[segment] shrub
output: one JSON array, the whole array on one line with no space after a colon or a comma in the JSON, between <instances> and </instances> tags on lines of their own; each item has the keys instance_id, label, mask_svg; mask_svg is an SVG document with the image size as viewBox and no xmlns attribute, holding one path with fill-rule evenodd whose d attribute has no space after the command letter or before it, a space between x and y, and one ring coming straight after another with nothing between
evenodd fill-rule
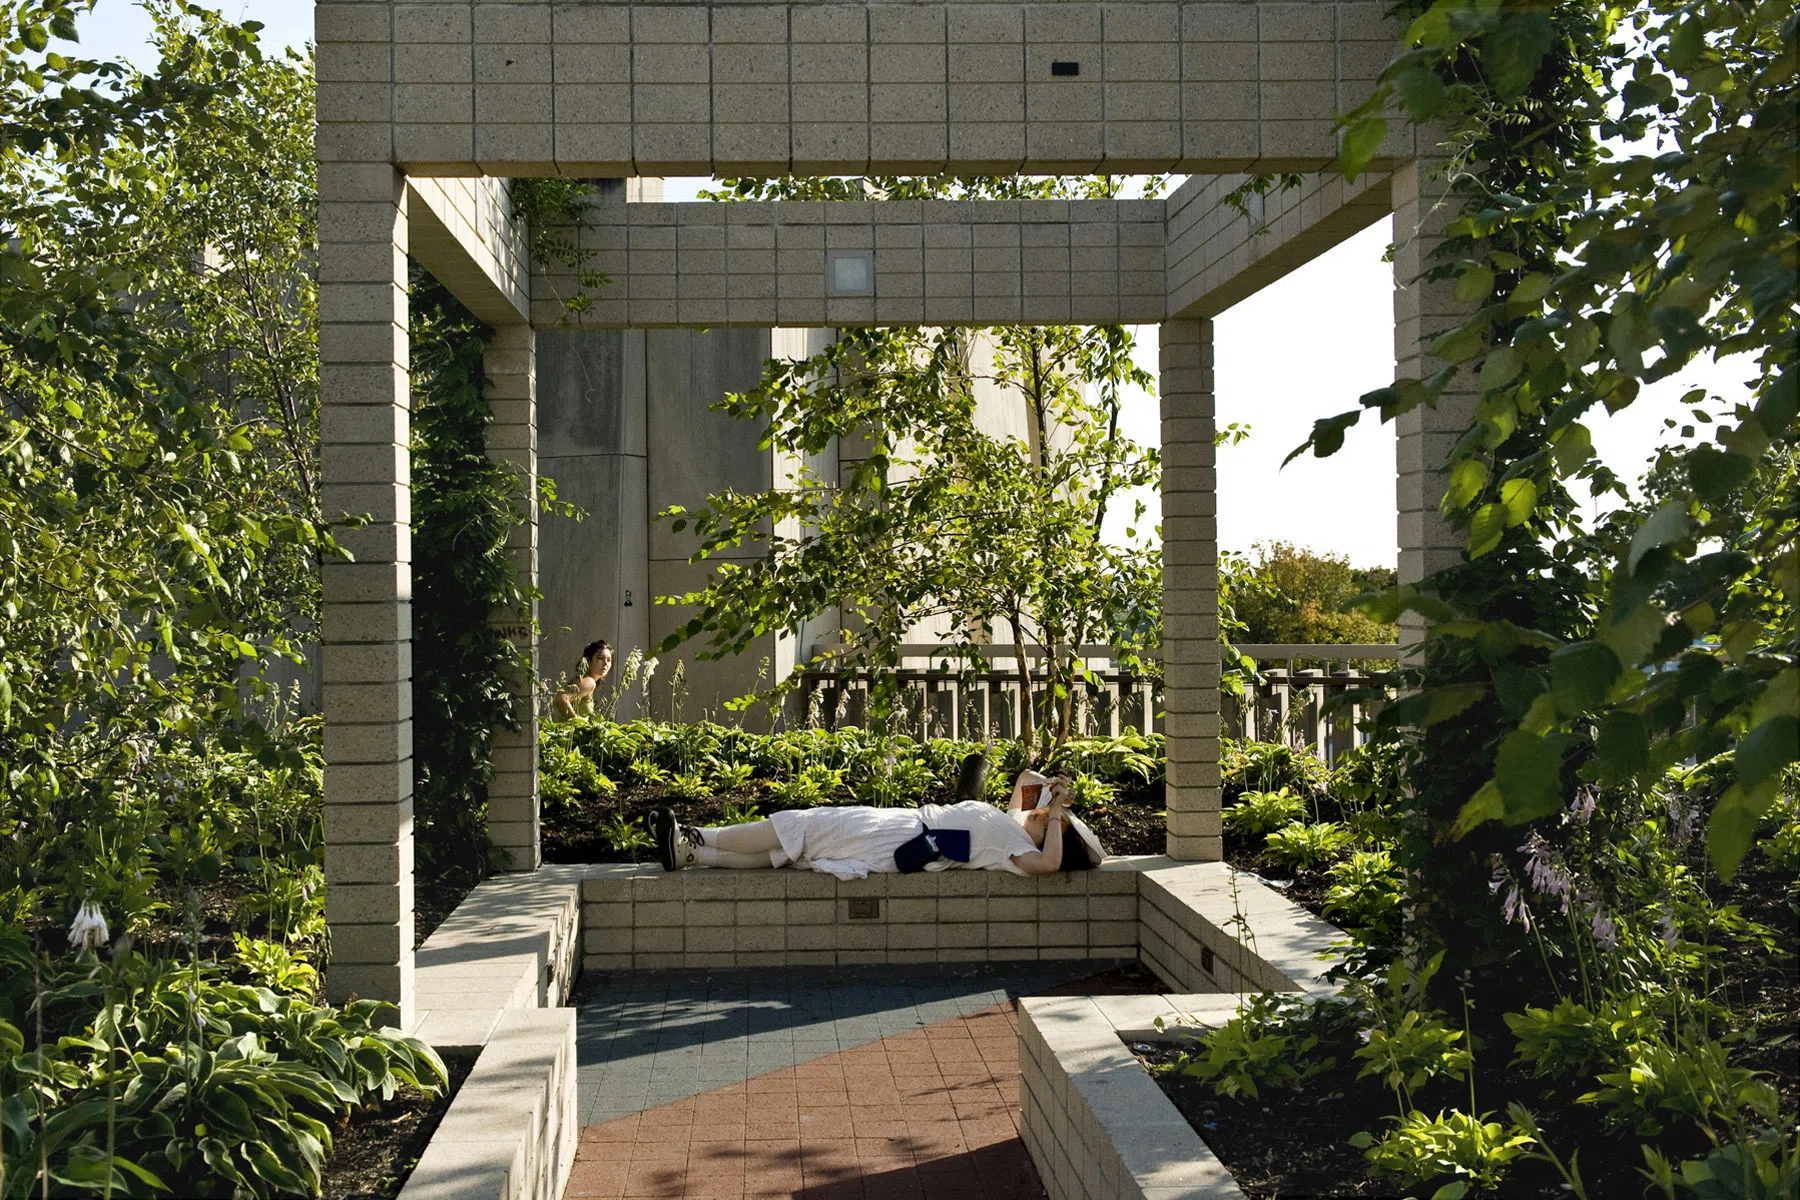
<instances>
[{"instance_id":1,"label":"shrub","mask_svg":"<svg viewBox=\"0 0 1800 1200\"><path fill-rule=\"evenodd\" d=\"M1398 1019L1379 1021L1369 1030L1367 1043L1355 1050L1355 1058L1364 1064L1357 1077L1377 1076L1398 1095L1408 1097L1434 1078L1462 1079L1474 1063L1469 1048L1457 1045L1464 1037L1464 1030L1450 1028L1439 1014L1415 1009L1398 1014Z\"/></svg>"},{"instance_id":2,"label":"shrub","mask_svg":"<svg viewBox=\"0 0 1800 1200\"><path fill-rule=\"evenodd\" d=\"M1165 745L1163 735L1128 732L1115 737L1102 737L1071 740L1058 749L1048 761L1046 772L1052 774L1065 773L1075 776L1084 774L1115 784L1125 782L1148 784L1164 776Z\"/></svg>"},{"instance_id":3,"label":"shrub","mask_svg":"<svg viewBox=\"0 0 1800 1200\"><path fill-rule=\"evenodd\" d=\"M1353 836L1347 828L1337 822L1321 822L1310 824L1295 822L1268 836L1264 853L1279 867L1296 872L1320 869L1344 854L1353 843Z\"/></svg>"},{"instance_id":4,"label":"shrub","mask_svg":"<svg viewBox=\"0 0 1800 1200\"><path fill-rule=\"evenodd\" d=\"M1224 810L1221 819L1225 829L1237 834L1255 836L1268 834L1300 819L1305 812L1305 804L1302 798L1293 794L1290 789L1285 787L1274 791L1247 791L1241 794L1237 802Z\"/></svg>"},{"instance_id":5,"label":"shrub","mask_svg":"<svg viewBox=\"0 0 1800 1200\"><path fill-rule=\"evenodd\" d=\"M712 795L713 790L704 775L699 771L677 773L668 781L668 792L678 798L690 800L703 799Z\"/></svg>"},{"instance_id":6,"label":"shrub","mask_svg":"<svg viewBox=\"0 0 1800 1200\"><path fill-rule=\"evenodd\" d=\"M215 964L155 962L128 952L98 972L86 964L55 972L43 1000L75 1033L29 1052L9 1014L0 1015L0 1089L9 1099L0 1149L9 1168L7 1195L37 1192L39 1161L48 1163L56 1191L139 1195L158 1190L184 1196L318 1194L322 1166L331 1151L331 1125L356 1106L376 1097L390 1099L402 1084L433 1093L447 1082L444 1066L428 1045L375 1023L388 1006L369 1000L334 1009L270 989L233 982ZM20 1101L35 1093L49 1116L40 1123L36 1104ZM267 966L275 960L251 950Z\"/></svg>"}]
</instances>

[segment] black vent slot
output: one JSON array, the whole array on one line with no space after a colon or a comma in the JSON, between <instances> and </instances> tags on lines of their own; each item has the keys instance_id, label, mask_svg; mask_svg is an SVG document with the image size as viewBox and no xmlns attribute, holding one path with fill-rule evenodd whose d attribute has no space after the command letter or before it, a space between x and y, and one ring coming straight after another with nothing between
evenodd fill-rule
<instances>
[{"instance_id":1,"label":"black vent slot","mask_svg":"<svg viewBox=\"0 0 1800 1200\"><path fill-rule=\"evenodd\" d=\"M1051 75L1057 77L1075 77L1080 75L1080 65L1078 61L1068 60L1056 60L1051 63Z\"/></svg>"}]
</instances>

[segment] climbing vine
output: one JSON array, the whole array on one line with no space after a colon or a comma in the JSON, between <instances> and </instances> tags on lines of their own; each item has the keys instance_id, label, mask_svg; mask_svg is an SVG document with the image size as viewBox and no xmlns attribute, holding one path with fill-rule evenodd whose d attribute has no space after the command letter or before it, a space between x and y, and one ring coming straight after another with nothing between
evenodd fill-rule
<instances>
[{"instance_id":1,"label":"climbing vine","mask_svg":"<svg viewBox=\"0 0 1800 1200\"><path fill-rule=\"evenodd\" d=\"M528 665L518 648L489 623L493 611L524 610L530 599L504 552L508 531L525 517L523 490L513 470L486 457L486 434L493 415L483 392L482 362L489 331L421 268L412 277L412 361L414 404L412 448L414 603L415 804L421 860L433 866L486 871L490 859L485 822L493 729L519 727L510 680Z\"/></svg>"}]
</instances>

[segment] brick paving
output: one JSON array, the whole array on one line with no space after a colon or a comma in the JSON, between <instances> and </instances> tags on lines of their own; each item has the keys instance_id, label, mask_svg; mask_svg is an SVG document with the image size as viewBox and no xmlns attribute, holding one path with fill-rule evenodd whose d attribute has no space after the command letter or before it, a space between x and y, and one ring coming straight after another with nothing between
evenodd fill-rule
<instances>
[{"instance_id":1,"label":"brick paving","mask_svg":"<svg viewBox=\"0 0 1800 1200\"><path fill-rule=\"evenodd\" d=\"M959 967L624 973L584 987L580 1038L584 1129L566 1200L680 1198L804 1197L808 1200L907 1197L919 1200L1039 1200L1046 1195L1019 1137L1017 1027L1012 996L1055 990L1095 970L1091 963Z\"/></svg>"}]
</instances>

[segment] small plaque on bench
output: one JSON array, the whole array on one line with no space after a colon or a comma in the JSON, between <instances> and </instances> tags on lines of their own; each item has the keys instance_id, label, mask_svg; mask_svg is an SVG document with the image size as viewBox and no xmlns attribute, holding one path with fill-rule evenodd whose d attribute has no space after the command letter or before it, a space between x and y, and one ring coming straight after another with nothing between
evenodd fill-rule
<instances>
[{"instance_id":1,"label":"small plaque on bench","mask_svg":"<svg viewBox=\"0 0 1800 1200\"><path fill-rule=\"evenodd\" d=\"M848 920L880 920L880 899L872 897L848 898Z\"/></svg>"}]
</instances>

